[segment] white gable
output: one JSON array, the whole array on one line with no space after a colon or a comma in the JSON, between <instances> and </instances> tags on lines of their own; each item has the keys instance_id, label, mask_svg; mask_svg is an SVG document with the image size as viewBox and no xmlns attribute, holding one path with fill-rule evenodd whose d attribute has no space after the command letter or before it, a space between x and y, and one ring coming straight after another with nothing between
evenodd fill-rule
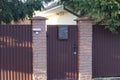
<instances>
[{"instance_id":1,"label":"white gable","mask_svg":"<svg viewBox=\"0 0 120 80\"><path fill-rule=\"evenodd\" d=\"M64 24L69 25L76 25L76 22L74 20L78 18L74 15L70 13L65 10L64 10L62 5L59 6L43 11L39 12L40 11L36 11L34 16L42 16L48 18L47 22L46 20L47 25L66 25Z\"/></svg>"}]
</instances>

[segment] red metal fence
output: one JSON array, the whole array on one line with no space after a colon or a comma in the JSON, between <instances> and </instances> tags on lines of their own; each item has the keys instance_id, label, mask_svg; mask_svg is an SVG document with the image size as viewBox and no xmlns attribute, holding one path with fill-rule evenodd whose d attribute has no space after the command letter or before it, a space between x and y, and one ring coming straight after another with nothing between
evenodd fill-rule
<instances>
[{"instance_id":1,"label":"red metal fence","mask_svg":"<svg viewBox=\"0 0 120 80\"><path fill-rule=\"evenodd\" d=\"M119 33L117 34L113 34L109 31L104 29L104 26L93 26L93 77L115 77L115 76L119 77L120 75L120 29L118 29Z\"/></svg>"},{"instance_id":2,"label":"red metal fence","mask_svg":"<svg viewBox=\"0 0 120 80\"><path fill-rule=\"evenodd\" d=\"M78 30L77 26L73 25L62 25L58 26L56 25L52 26L54 25L49 25L47 28L48 33L47 46L47 70L48 80L77 80L78 78L78 49L77 51L78 47ZM64 27L66 28L63 28Z\"/></svg>"},{"instance_id":3,"label":"red metal fence","mask_svg":"<svg viewBox=\"0 0 120 80\"><path fill-rule=\"evenodd\" d=\"M0 25L0 80L32 80L32 26L30 25Z\"/></svg>"}]
</instances>

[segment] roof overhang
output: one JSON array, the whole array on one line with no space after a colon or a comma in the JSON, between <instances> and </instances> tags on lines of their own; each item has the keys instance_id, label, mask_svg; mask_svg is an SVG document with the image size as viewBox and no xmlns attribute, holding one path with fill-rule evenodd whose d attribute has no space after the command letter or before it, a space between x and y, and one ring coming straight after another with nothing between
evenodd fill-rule
<instances>
[{"instance_id":1,"label":"roof overhang","mask_svg":"<svg viewBox=\"0 0 120 80\"><path fill-rule=\"evenodd\" d=\"M55 14L56 14L60 12L65 11L64 8L64 6L62 5L60 5L55 7L42 11L35 11L35 16L39 16L37 15L45 17Z\"/></svg>"}]
</instances>

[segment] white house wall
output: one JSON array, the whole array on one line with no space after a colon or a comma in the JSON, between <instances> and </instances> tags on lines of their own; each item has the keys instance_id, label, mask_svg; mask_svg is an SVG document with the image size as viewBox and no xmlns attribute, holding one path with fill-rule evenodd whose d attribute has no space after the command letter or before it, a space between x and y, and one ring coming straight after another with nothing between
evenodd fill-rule
<instances>
[{"instance_id":1,"label":"white house wall","mask_svg":"<svg viewBox=\"0 0 120 80\"><path fill-rule=\"evenodd\" d=\"M73 20L77 19L77 17L70 13L64 10L63 11L54 13L49 15L43 14L45 13L42 14L38 12L35 16L42 16L48 18L48 20L46 22L47 25L76 25L76 21ZM48 13L47 12L47 14L48 14Z\"/></svg>"},{"instance_id":2,"label":"white house wall","mask_svg":"<svg viewBox=\"0 0 120 80\"><path fill-rule=\"evenodd\" d=\"M73 21L78 17L75 16L70 13L66 12L62 12L57 14L56 14L46 17L49 19L45 22L49 25L57 25L55 24L60 25L65 25L63 24L70 25L76 25L76 21Z\"/></svg>"}]
</instances>

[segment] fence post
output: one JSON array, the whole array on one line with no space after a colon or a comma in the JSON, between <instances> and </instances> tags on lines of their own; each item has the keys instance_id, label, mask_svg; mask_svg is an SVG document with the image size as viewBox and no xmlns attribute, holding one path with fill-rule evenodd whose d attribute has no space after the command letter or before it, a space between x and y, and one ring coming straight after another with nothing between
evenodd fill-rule
<instances>
[{"instance_id":1,"label":"fence post","mask_svg":"<svg viewBox=\"0 0 120 80\"><path fill-rule=\"evenodd\" d=\"M46 42L46 29L45 31L46 23L46 18L42 17L35 17L31 19L33 30L33 80L47 80L47 50L46 47L47 49Z\"/></svg>"},{"instance_id":2,"label":"fence post","mask_svg":"<svg viewBox=\"0 0 120 80\"><path fill-rule=\"evenodd\" d=\"M92 80L92 20L87 17L83 17L85 18L80 18L76 20L78 25L79 33L78 31L79 35L79 80Z\"/></svg>"}]
</instances>

